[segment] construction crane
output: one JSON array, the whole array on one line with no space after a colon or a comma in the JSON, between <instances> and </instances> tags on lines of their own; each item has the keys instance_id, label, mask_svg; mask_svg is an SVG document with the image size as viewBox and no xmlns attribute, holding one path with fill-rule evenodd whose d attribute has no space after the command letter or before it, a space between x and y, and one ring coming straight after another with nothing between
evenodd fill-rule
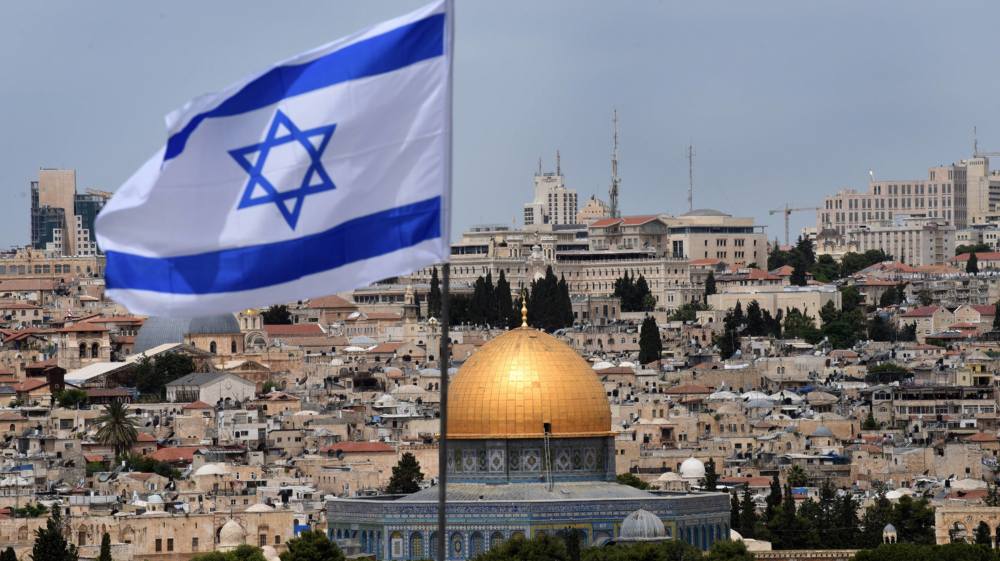
<instances>
[{"instance_id":1,"label":"construction crane","mask_svg":"<svg viewBox=\"0 0 1000 561\"><path fill-rule=\"evenodd\" d=\"M785 244L787 247L790 243L790 232L789 221L791 213L801 211L817 211L821 209L818 207L806 207L792 208L787 204L782 208L769 210L769 214L772 215L783 213L784 217Z\"/></svg>"}]
</instances>

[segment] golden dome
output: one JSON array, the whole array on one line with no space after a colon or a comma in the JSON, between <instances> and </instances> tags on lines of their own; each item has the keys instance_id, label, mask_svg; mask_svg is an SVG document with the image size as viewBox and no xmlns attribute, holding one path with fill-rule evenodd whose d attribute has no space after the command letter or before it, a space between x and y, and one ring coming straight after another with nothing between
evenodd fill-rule
<instances>
[{"instance_id":1,"label":"golden dome","mask_svg":"<svg viewBox=\"0 0 1000 561\"><path fill-rule=\"evenodd\" d=\"M611 414L603 385L588 364L570 347L544 332L522 327L503 334L485 344L464 363L450 384L447 426L448 439L543 438L545 423L551 423L551 435L557 437L611 436Z\"/></svg>"}]
</instances>

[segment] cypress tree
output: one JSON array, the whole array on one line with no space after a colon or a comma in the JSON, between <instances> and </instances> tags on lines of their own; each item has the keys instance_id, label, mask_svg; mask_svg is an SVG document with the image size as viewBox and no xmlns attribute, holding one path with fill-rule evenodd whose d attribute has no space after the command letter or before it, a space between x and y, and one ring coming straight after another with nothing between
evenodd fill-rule
<instances>
[{"instance_id":1,"label":"cypress tree","mask_svg":"<svg viewBox=\"0 0 1000 561\"><path fill-rule=\"evenodd\" d=\"M978 264L978 259L976 253L969 253L969 257L966 266L966 272L970 274L976 275L979 271Z\"/></svg>"},{"instance_id":2,"label":"cypress tree","mask_svg":"<svg viewBox=\"0 0 1000 561\"><path fill-rule=\"evenodd\" d=\"M755 507L749 487L748 485L744 490L741 503L740 524L739 531L742 536L752 538L755 536L755 528L756 516Z\"/></svg>"},{"instance_id":3,"label":"cypress tree","mask_svg":"<svg viewBox=\"0 0 1000 561\"><path fill-rule=\"evenodd\" d=\"M68 542L63 534L63 527L59 508L57 506L53 511L44 528L38 528L35 532L35 540L32 552L32 561L77 561L78 557L76 548L73 544Z\"/></svg>"},{"instance_id":4,"label":"cypress tree","mask_svg":"<svg viewBox=\"0 0 1000 561\"><path fill-rule=\"evenodd\" d=\"M568 288L568 284L565 279L564 275L561 275L558 285L560 321L560 327L565 327L572 326L574 322L572 307L572 302Z\"/></svg>"},{"instance_id":5,"label":"cypress tree","mask_svg":"<svg viewBox=\"0 0 1000 561\"><path fill-rule=\"evenodd\" d=\"M735 490L731 492L731 504L730 527L738 530L740 527L741 504L739 495Z\"/></svg>"},{"instance_id":6,"label":"cypress tree","mask_svg":"<svg viewBox=\"0 0 1000 561\"><path fill-rule=\"evenodd\" d=\"M655 319L651 316L647 316L643 321L640 329L639 352L639 360L640 364L647 364L659 360L662 353L662 343L657 325Z\"/></svg>"},{"instance_id":7,"label":"cypress tree","mask_svg":"<svg viewBox=\"0 0 1000 561\"><path fill-rule=\"evenodd\" d=\"M16 554L12 547L8 546L0 555L0 561L18 561Z\"/></svg>"},{"instance_id":8,"label":"cypress tree","mask_svg":"<svg viewBox=\"0 0 1000 561\"><path fill-rule=\"evenodd\" d=\"M97 561L112 561L111 546L110 535L105 532L102 537L99 555Z\"/></svg>"},{"instance_id":9,"label":"cypress tree","mask_svg":"<svg viewBox=\"0 0 1000 561\"><path fill-rule=\"evenodd\" d=\"M516 327L520 323L519 311L515 315L509 282L506 280L504 271L501 268L495 290L496 313L498 326L503 327ZM516 319L517 323L512 325Z\"/></svg>"},{"instance_id":10,"label":"cypress tree","mask_svg":"<svg viewBox=\"0 0 1000 561\"><path fill-rule=\"evenodd\" d=\"M766 520L770 521L773 517L777 508L782 504L782 491L778 475L776 472L772 477L769 494L766 500Z\"/></svg>"},{"instance_id":11,"label":"cypress tree","mask_svg":"<svg viewBox=\"0 0 1000 561\"><path fill-rule=\"evenodd\" d=\"M705 464L705 475L701 482L704 490L709 491L717 491L719 476L716 470L714 459L709 459Z\"/></svg>"},{"instance_id":12,"label":"cypress tree","mask_svg":"<svg viewBox=\"0 0 1000 561\"><path fill-rule=\"evenodd\" d=\"M714 271L710 270L709 271L705 281L705 291L706 301L708 296L713 295L717 293L716 280L714 275Z\"/></svg>"}]
</instances>

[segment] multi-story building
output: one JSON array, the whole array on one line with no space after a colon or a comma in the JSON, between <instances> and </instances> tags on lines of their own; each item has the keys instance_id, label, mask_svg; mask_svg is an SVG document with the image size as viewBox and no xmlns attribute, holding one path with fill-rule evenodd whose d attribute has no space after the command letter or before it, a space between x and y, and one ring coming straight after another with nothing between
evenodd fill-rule
<instances>
[{"instance_id":1,"label":"multi-story building","mask_svg":"<svg viewBox=\"0 0 1000 561\"><path fill-rule=\"evenodd\" d=\"M68 255L56 254L27 247L8 252L0 253L0 278L15 277L25 277L59 279L65 279L71 277L81 278L102 277L104 272L105 260L104 256L94 253L82 255Z\"/></svg>"},{"instance_id":2,"label":"multi-story building","mask_svg":"<svg viewBox=\"0 0 1000 561\"><path fill-rule=\"evenodd\" d=\"M589 224L602 218L610 216L610 208L605 202L593 195L587 201L583 208L577 213L576 222L579 224Z\"/></svg>"},{"instance_id":3,"label":"multi-story building","mask_svg":"<svg viewBox=\"0 0 1000 561\"><path fill-rule=\"evenodd\" d=\"M545 274L546 268L551 266L556 276L564 276L573 294L603 296L613 294L615 280L625 275L644 276L660 308L671 309L701 298L706 269L689 266L692 260L710 258L734 264L766 263L766 236L751 218L738 218L713 210L697 210L677 217L652 215L601 219L588 225L553 225L528 231L497 225L477 226L466 232L460 241L452 246L451 275L453 286L471 285L480 276L492 273L494 279L503 271L513 290L519 290ZM430 282L429 268L415 273L410 280L417 282Z\"/></svg>"},{"instance_id":4,"label":"multi-story building","mask_svg":"<svg viewBox=\"0 0 1000 561\"><path fill-rule=\"evenodd\" d=\"M871 181L867 192L845 189L825 199L817 216L817 229L821 232L825 230L835 230L842 235L873 222L887 221L902 215L942 219L960 229L964 228L972 221L981 219L990 209L991 201L1000 200L1000 177L988 173L988 159L977 157L954 164L929 168L928 179ZM973 184L975 204L970 206L970 173L973 178Z\"/></svg>"},{"instance_id":5,"label":"multi-story building","mask_svg":"<svg viewBox=\"0 0 1000 561\"><path fill-rule=\"evenodd\" d=\"M883 250L895 260L916 266L943 264L954 255L956 228L942 219L900 216L890 221L873 222L868 225L862 225L850 230L844 235L834 234L822 237L819 243L818 253L838 255L848 252L863 253L869 250Z\"/></svg>"},{"instance_id":6,"label":"multi-story building","mask_svg":"<svg viewBox=\"0 0 1000 561\"><path fill-rule=\"evenodd\" d=\"M94 233L94 222L97 214L110 197L110 193L92 190L82 194L76 193L76 170L40 169L37 181L31 181L31 244L33 248L61 255L96 255L98 250Z\"/></svg>"},{"instance_id":7,"label":"multi-story building","mask_svg":"<svg viewBox=\"0 0 1000 561\"><path fill-rule=\"evenodd\" d=\"M557 163L557 169L555 173L550 172L542 173L540 169L534 177L534 196L533 201L524 205L524 226L529 227L536 227L547 224L559 225L572 224L576 223L578 204L576 191L565 186L564 177L561 173L561 169Z\"/></svg>"}]
</instances>

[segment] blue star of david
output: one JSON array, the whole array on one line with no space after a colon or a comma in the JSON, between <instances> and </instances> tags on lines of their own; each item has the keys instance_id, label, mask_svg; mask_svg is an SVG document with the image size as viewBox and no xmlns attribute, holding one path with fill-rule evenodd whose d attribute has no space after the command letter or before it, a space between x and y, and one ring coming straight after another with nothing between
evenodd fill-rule
<instances>
[{"instance_id":1,"label":"blue star of david","mask_svg":"<svg viewBox=\"0 0 1000 561\"><path fill-rule=\"evenodd\" d=\"M228 151L229 153L250 176L237 209L272 203L276 206L290 227L294 230L301 212L304 200L308 196L337 188L322 165L321 158L337 124L321 126L302 131L279 109L272 120L266 137L262 142ZM289 143L299 143L309 157L309 166L303 175L301 183L297 188L279 191L263 173L264 166L271 149ZM259 153L255 159L248 157L255 153Z\"/></svg>"}]
</instances>

